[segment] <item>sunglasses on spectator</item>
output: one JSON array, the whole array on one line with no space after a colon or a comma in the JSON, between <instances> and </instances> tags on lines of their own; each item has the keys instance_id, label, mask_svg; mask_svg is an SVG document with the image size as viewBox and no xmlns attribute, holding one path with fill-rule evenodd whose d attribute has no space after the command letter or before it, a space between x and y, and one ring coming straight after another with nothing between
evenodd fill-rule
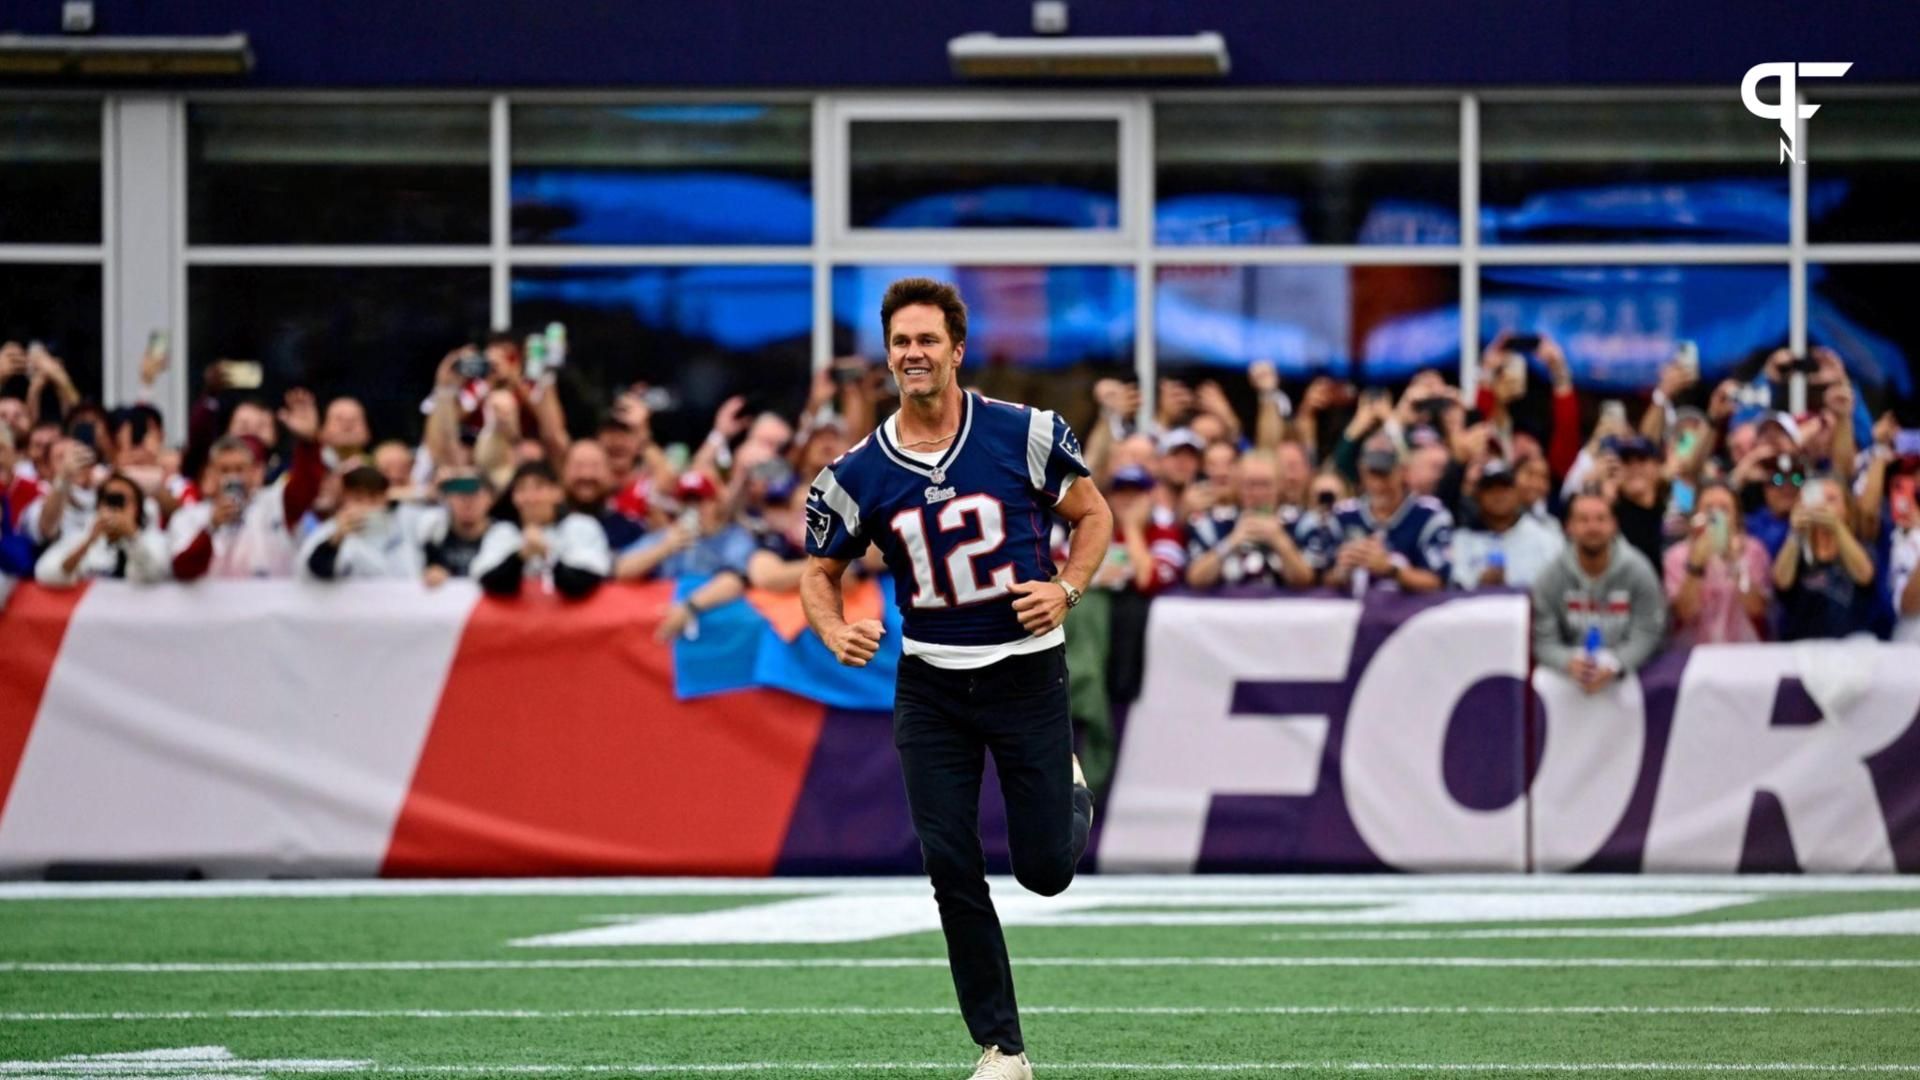
<instances>
[{"instance_id":1,"label":"sunglasses on spectator","mask_svg":"<svg viewBox=\"0 0 1920 1080\"><path fill-rule=\"evenodd\" d=\"M1789 486L1798 487L1803 486L1804 478L1800 473L1774 473L1771 481L1773 486Z\"/></svg>"},{"instance_id":2,"label":"sunglasses on spectator","mask_svg":"<svg viewBox=\"0 0 1920 1080\"><path fill-rule=\"evenodd\" d=\"M123 492L109 492L102 494L100 499L101 507L118 511L127 509L129 502L128 496Z\"/></svg>"},{"instance_id":3,"label":"sunglasses on spectator","mask_svg":"<svg viewBox=\"0 0 1920 1080\"><path fill-rule=\"evenodd\" d=\"M439 485L440 493L449 495L470 494L479 493L482 489L482 483L479 477L453 477L441 481Z\"/></svg>"}]
</instances>

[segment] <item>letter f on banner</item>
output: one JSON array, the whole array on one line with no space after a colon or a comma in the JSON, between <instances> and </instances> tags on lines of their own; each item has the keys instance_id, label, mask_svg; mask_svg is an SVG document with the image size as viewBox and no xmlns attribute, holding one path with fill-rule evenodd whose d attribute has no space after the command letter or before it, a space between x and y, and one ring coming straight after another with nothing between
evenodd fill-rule
<instances>
[{"instance_id":1,"label":"letter f on banner","mask_svg":"<svg viewBox=\"0 0 1920 1080\"><path fill-rule=\"evenodd\" d=\"M1741 102L1753 115L1778 121L1782 131L1779 161L1783 163L1791 157L1797 164L1805 161L1798 156L1794 139L1796 128L1794 105L1798 104L1798 120L1811 118L1821 106L1814 104L1799 104L1796 76L1837 78L1844 75L1852 66L1851 62L1814 62L1804 63L1777 62L1756 65L1747 71L1741 85ZM1759 83L1770 78L1779 80L1779 104L1770 104L1760 101L1756 92Z\"/></svg>"}]
</instances>

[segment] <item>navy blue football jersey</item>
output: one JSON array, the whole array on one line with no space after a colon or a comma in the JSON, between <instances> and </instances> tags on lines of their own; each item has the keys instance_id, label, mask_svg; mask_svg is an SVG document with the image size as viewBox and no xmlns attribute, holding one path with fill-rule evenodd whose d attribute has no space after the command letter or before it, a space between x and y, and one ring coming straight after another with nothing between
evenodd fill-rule
<instances>
[{"instance_id":1,"label":"navy blue football jersey","mask_svg":"<svg viewBox=\"0 0 1920 1080\"><path fill-rule=\"evenodd\" d=\"M1435 573L1445 582L1451 579L1450 555L1453 521L1450 513L1440 501L1429 496L1408 496L1390 518L1382 522L1373 516L1369 501L1364 498L1350 499L1336 509L1334 526L1341 544L1378 533L1384 534L1387 550L1414 568Z\"/></svg>"},{"instance_id":2,"label":"navy blue football jersey","mask_svg":"<svg viewBox=\"0 0 1920 1080\"><path fill-rule=\"evenodd\" d=\"M1277 517L1317 576L1331 567L1340 542L1332 516L1326 512L1287 505L1277 509ZM1234 506L1214 508L1189 520L1188 563L1218 548L1237 526L1241 511ZM1243 552L1222 562L1222 580L1228 584L1283 584L1283 571L1277 555L1261 552Z\"/></svg>"},{"instance_id":3,"label":"navy blue football jersey","mask_svg":"<svg viewBox=\"0 0 1920 1080\"><path fill-rule=\"evenodd\" d=\"M1090 475L1072 430L1054 413L966 392L957 437L935 463L923 463L899 449L886 423L817 475L807 501L808 554L852 561L877 543L894 578L905 638L912 643L964 647L999 646L1030 637L1013 610L1012 584L1049 580L1057 573L1048 546L1054 508L1075 478Z\"/></svg>"}]
</instances>

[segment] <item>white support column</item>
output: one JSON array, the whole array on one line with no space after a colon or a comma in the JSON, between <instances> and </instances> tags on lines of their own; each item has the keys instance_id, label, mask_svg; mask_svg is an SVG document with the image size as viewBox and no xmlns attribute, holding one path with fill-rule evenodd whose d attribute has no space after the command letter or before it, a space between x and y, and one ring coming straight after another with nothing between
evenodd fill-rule
<instances>
[{"instance_id":1,"label":"white support column","mask_svg":"<svg viewBox=\"0 0 1920 1080\"><path fill-rule=\"evenodd\" d=\"M511 232L510 177L510 112L508 98L497 94L491 101L490 118L490 238L491 262L490 324L494 329L511 327L511 286L509 252Z\"/></svg>"},{"instance_id":2,"label":"white support column","mask_svg":"<svg viewBox=\"0 0 1920 1080\"><path fill-rule=\"evenodd\" d=\"M103 294L109 304L103 335L103 390L108 405L130 402L140 394L139 366L149 332L159 328L169 332L173 362L155 390L154 402L165 414L175 437L184 433L188 398L183 282L180 272L184 192L182 106L177 98L155 95L131 95L109 99L105 127L111 141L105 156L107 209L103 221L106 255Z\"/></svg>"},{"instance_id":3,"label":"white support column","mask_svg":"<svg viewBox=\"0 0 1920 1080\"><path fill-rule=\"evenodd\" d=\"M1466 399L1471 401L1477 389L1479 345L1479 165L1480 143L1478 98L1470 93L1462 97L1460 116L1460 235L1461 251L1460 274L1460 368L1458 382Z\"/></svg>"},{"instance_id":4,"label":"white support column","mask_svg":"<svg viewBox=\"0 0 1920 1080\"><path fill-rule=\"evenodd\" d=\"M811 125L811 179L813 212L811 246L812 310L811 360L813 371L824 370L833 359L832 263L828 250L828 237L833 234L841 205L836 197L835 171L843 166L844 160L836 155L835 148L840 144L833 129L834 113L829 96L821 95L813 100Z\"/></svg>"},{"instance_id":5,"label":"white support column","mask_svg":"<svg viewBox=\"0 0 1920 1080\"><path fill-rule=\"evenodd\" d=\"M1807 122L1799 116L1800 96L1796 90L1795 101L1787 104L1792 107L1796 132L1794 142L1799 154L1788 162L1790 194L1789 245L1790 249L1789 278L1789 348L1798 357L1807 353L1807 164ZM1797 373L1789 383L1789 408L1797 414L1806 412L1806 376Z\"/></svg>"},{"instance_id":6,"label":"white support column","mask_svg":"<svg viewBox=\"0 0 1920 1080\"><path fill-rule=\"evenodd\" d=\"M1121 185L1133 195L1123 213L1132 217L1131 225L1135 238L1135 326L1134 367L1140 390L1140 423L1154 416L1157 406L1157 337L1155 304L1157 299L1156 222L1155 130L1153 100L1143 96L1134 102L1133 136L1121 163L1122 173L1133 170L1133 185Z\"/></svg>"}]
</instances>

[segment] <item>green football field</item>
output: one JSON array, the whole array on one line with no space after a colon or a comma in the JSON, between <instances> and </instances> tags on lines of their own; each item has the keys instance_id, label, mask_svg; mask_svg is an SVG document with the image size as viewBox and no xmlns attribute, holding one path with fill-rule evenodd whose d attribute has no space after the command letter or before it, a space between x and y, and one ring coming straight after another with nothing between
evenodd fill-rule
<instances>
[{"instance_id":1,"label":"green football field","mask_svg":"<svg viewBox=\"0 0 1920 1080\"><path fill-rule=\"evenodd\" d=\"M0 1073L8 1076L261 1077L326 1073L479 1076L754 1075L897 1077L966 1076L975 1054L956 1009L928 888L916 880L745 882L648 881L242 884L210 886L0 886ZM1920 1073L1920 886L1899 879L1583 878L1083 878L1058 900L1040 900L996 879L1037 1075L1505 1076L1846 1075Z\"/></svg>"}]
</instances>

